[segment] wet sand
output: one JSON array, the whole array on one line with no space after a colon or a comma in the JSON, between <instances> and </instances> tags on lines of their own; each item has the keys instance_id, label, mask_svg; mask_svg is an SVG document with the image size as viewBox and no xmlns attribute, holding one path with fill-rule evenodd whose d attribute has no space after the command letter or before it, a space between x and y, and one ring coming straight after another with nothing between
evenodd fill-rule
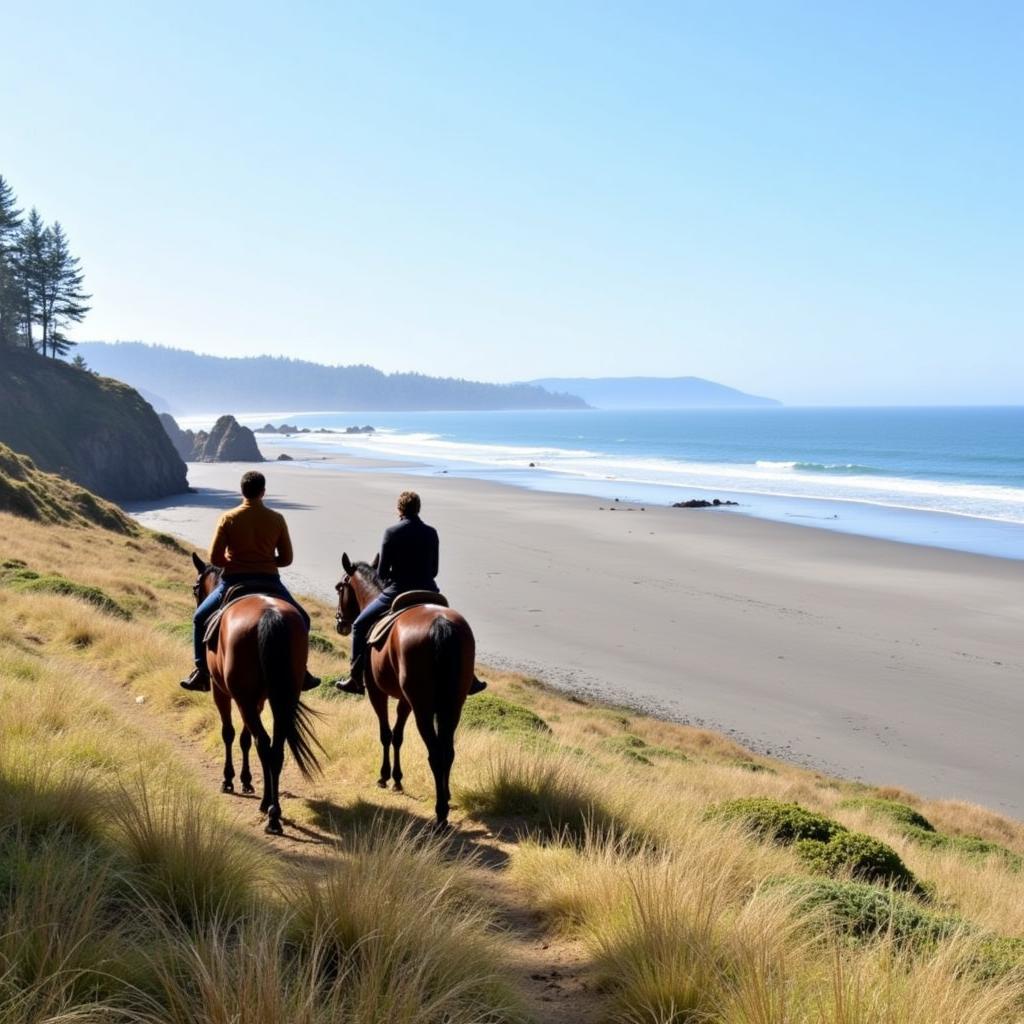
<instances>
[{"instance_id":1,"label":"wet sand","mask_svg":"<svg viewBox=\"0 0 1024 1024\"><path fill-rule=\"evenodd\" d=\"M599 499L540 493L476 481L404 475L394 462L368 473L360 461L338 457L314 462L268 463L269 503L287 515L297 558L284 577L293 588L332 601L343 549L353 558L372 558L399 491L410 486L424 497L424 517L441 531L441 587L474 626L482 661L527 672L551 683L725 732L761 751L852 778L906 787L932 797L964 799L1024 818L1024 755L1020 735L1024 714L1024 565L1019 562L901 544L733 515L726 509L682 510L610 504ZM199 492L131 508L141 521L205 547L219 512L235 503L242 465L190 465L189 480Z\"/></svg>"}]
</instances>

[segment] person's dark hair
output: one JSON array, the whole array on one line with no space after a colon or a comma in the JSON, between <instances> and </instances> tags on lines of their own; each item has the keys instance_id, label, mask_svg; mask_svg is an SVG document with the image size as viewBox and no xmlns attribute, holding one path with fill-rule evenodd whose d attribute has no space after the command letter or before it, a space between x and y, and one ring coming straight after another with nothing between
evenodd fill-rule
<instances>
[{"instance_id":1,"label":"person's dark hair","mask_svg":"<svg viewBox=\"0 0 1024 1024\"><path fill-rule=\"evenodd\" d=\"M410 491L403 491L398 498L397 505L398 511L401 516L405 516L418 515L421 508L421 501L420 497L416 492Z\"/></svg>"},{"instance_id":2,"label":"person's dark hair","mask_svg":"<svg viewBox=\"0 0 1024 1024\"><path fill-rule=\"evenodd\" d=\"M264 476L261 472L255 471L247 471L241 479L241 492L244 497L251 499L260 497L266 491L266 481Z\"/></svg>"}]
</instances>

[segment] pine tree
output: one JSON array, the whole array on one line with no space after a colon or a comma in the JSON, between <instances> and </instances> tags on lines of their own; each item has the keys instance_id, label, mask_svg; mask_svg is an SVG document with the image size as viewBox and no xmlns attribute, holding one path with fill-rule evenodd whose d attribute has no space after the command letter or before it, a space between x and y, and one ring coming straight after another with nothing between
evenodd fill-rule
<instances>
[{"instance_id":1,"label":"pine tree","mask_svg":"<svg viewBox=\"0 0 1024 1024\"><path fill-rule=\"evenodd\" d=\"M77 369L85 372L89 372L89 368L86 361L81 354L76 354L71 361L71 365Z\"/></svg>"},{"instance_id":2,"label":"pine tree","mask_svg":"<svg viewBox=\"0 0 1024 1024\"><path fill-rule=\"evenodd\" d=\"M47 257L47 231L37 209L33 207L19 233L15 250L15 271L19 282L20 320L23 327L27 346L32 349L36 348L33 330L34 323L44 324L43 318L46 305L47 277L48 272ZM46 355L47 323L44 327L40 346L42 353Z\"/></svg>"},{"instance_id":3,"label":"pine tree","mask_svg":"<svg viewBox=\"0 0 1024 1024\"><path fill-rule=\"evenodd\" d=\"M14 344L16 340L19 309L21 305L17 276L15 270L15 248L21 223L21 211L16 208L16 200L13 190L0 174L0 346Z\"/></svg>"},{"instance_id":4,"label":"pine tree","mask_svg":"<svg viewBox=\"0 0 1024 1024\"><path fill-rule=\"evenodd\" d=\"M51 354L55 357L65 354L75 344L63 335L62 328L70 324L81 322L90 308L86 302L92 297L83 291L83 274L80 268L80 259L71 255L66 236L60 223L56 221L46 233L47 280L45 293L44 354L45 350L45 331L49 332Z\"/></svg>"}]
</instances>

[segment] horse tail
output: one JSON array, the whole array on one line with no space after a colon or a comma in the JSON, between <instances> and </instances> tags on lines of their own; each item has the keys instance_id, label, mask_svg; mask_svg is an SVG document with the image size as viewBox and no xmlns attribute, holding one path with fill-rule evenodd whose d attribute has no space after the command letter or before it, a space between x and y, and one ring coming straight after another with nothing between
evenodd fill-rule
<instances>
[{"instance_id":1,"label":"horse tail","mask_svg":"<svg viewBox=\"0 0 1024 1024\"><path fill-rule=\"evenodd\" d=\"M442 615L438 615L430 626L429 635L433 649L436 704L439 737L446 736L450 739L454 734L460 709L459 690L459 680L462 659L461 638L454 622Z\"/></svg>"},{"instance_id":2,"label":"horse tail","mask_svg":"<svg viewBox=\"0 0 1024 1024\"><path fill-rule=\"evenodd\" d=\"M280 729L302 775L308 780L322 770L314 749L320 746L312 731L312 722L317 714L301 701L294 678L288 622L277 607L264 608L258 623L257 632L259 663L264 685L273 715L275 732Z\"/></svg>"}]
</instances>

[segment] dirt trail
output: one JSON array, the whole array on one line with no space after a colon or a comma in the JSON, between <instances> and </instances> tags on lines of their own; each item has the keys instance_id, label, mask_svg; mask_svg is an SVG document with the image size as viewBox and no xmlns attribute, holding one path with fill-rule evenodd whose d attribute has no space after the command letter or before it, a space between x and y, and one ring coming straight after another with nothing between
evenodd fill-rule
<instances>
[{"instance_id":1,"label":"dirt trail","mask_svg":"<svg viewBox=\"0 0 1024 1024\"><path fill-rule=\"evenodd\" d=\"M463 817L453 808L452 850L457 857L471 856L484 878L481 885L492 897L496 923L505 937L508 973L522 996L528 1012L538 1024L596 1024L605 1017L606 1000L598 992L591 960L580 942L550 932L530 905L527 896L510 882L505 869L517 846L513 836L492 832L478 822ZM222 771L222 754L210 752L203 740L185 735L176 727L175 719L146 700L139 702L130 685L114 684L100 670L84 670L80 663L67 658L66 669L79 677L86 673L97 692L121 718L174 749L177 763L202 785L218 788ZM285 819L285 835L277 838L264 833L265 818L257 810L262 777L253 751L253 770L257 796L225 795L225 801L244 801L248 806L239 806L236 821L277 856L305 870L322 871L337 851L337 837L331 831ZM304 801L305 780L286 762L281 794L285 801ZM364 787L356 787L349 793L353 802L377 790L371 781Z\"/></svg>"}]
</instances>

